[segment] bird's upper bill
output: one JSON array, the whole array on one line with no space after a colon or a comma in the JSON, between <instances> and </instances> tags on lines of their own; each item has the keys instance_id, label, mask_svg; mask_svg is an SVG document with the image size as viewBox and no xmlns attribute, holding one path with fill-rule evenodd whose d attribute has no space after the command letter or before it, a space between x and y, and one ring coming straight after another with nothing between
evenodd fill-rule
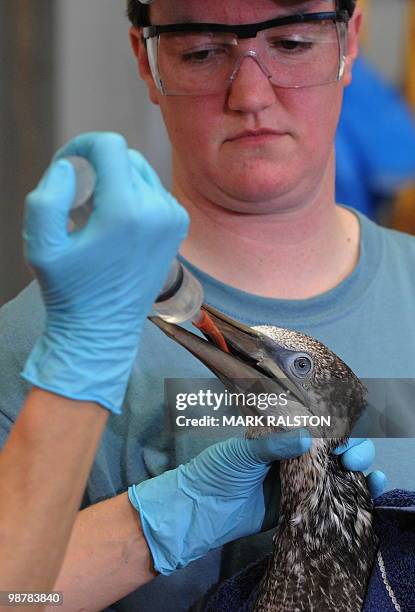
<instances>
[{"instance_id":1,"label":"bird's upper bill","mask_svg":"<svg viewBox=\"0 0 415 612\"><path fill-rule=\"evenodd\" d=\"M279 396L285 394L287 401L286 405L268 405L266 409L259 410L256 405L238 405L244 416L268 415L278 417L293 417L298 415L304 424L302 417L329 416L334 402L337 402L332 431L318 429L313 433L318 437L340 438L349 435L356 415L352 415L348 408L361 390L360 383L351 370L333 353L318 341L301 333L271 326L252 328L232 319L210 306L203 305L202 309L223 337L219 347L213 337L202 329L206 340L176 325L167 322L158 317L149 317L165 334L184 347L214 373L230 391L236 393L275 394ZM291 425L287 428L282 425L277 429L292 429Z\"/></svg>"}]
</instances>

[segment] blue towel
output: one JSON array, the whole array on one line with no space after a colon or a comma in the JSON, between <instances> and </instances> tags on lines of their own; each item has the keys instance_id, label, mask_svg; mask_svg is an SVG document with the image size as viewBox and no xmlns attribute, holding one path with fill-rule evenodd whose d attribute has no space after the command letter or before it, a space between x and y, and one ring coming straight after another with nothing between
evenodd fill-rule
<instances>
[{"instance_id":1,"label":"blue towel","mask_svg":"<svg viewBox=\"0 0 415 612\"><path fill-rule=\"evenodd\" d=\"M387 581L391 587L402 612L415 611L415 493L396 489L385 494L376 500L375 521L375 529L380 541L379 550L383 560ZM385 585L379 561L377 558L369 583L363 612L397 612Z\"/></svg>"},{"instance_id":2,"label":"blue towel","mask_svg":"<svg viewBox=\"0 0 415 612\"><path fill-rule=\"evenodd\" d=\"M386 493L375 500L375 529L380 541L379 549L383 562L388 583L402 612L415 612L415 493L396 489ZM204 612L252 612L257 598L257 587L267 567L268 556L249 566L232 578L224 582L209 600ZM371 575L362 612L397 612L385 585L378 557Z\"/></svg>"}]
</instances>

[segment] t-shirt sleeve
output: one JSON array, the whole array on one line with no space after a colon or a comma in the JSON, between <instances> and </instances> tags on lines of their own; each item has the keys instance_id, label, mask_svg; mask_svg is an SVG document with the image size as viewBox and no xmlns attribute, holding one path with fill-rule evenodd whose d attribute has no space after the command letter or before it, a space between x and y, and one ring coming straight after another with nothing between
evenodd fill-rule
<instances>
[{"instance_id":1,"label":"t-shirt sleeve","mask_svg":"<svg viewBox=\"0 0 415 612\"><path fill-rule=\"evenodd\" d=\"M0 448L3 447L30 388L29 384L24 381L20 374L36 340L43 330L45 318L44 308L38 285L34 281L14 299L3 306L0 310Z\"/></svg>"}]
</instances>

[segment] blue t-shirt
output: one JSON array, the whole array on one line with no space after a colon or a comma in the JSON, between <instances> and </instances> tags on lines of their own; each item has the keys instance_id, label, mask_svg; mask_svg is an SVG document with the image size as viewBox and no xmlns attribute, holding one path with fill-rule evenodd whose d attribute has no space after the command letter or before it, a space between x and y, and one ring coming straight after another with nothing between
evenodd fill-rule
<instances>
[{"instance_id":1,"label":"blue t-shirt","mask_svg":"<svg viewBox=\"0 0 415 612\"><path fill-rule=\"evenodd\" d=\"M415 237L381 228L359 214L361 229L360 259L353 273L333 290L316 297L304 300L282 300L259 297L236 289L219 282L188 264L191 270L203 284L206 301L227 314L249 325L271 324L306 332L329 346L361 377L379 379L415 378ZM174 433L171 416L165 408L164 378L212 378L211 373L187 351L170 340L149 321L145 328L126 396L123 414L110 416L87 486L83 505L89 505L125 491L129 485L159 474L188 460L216 439L215 430L198 436L186 430ZM188 610L214 584L265 552L270 540L269 534L260 534L218 549L169 577L160 576L112 607L117 610L172 611ZM34 342L43 329L44 311L37 283L33 283L15 299L0 310L0 446L4 443L28 390L28 385L18 376ZM374 468L387 472L390 487L415 489L415 442L413 438L399 439L375 439L377 454ZM410 405L404 418L413 419Z\"/></svg>"}]
</instances>

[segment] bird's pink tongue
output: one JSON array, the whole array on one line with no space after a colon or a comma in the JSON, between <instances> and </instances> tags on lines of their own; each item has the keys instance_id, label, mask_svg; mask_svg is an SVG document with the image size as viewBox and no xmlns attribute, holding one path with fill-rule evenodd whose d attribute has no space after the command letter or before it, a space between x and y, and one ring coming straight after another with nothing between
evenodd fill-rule
<instances>
[{"instance_id":1,"label":"bird's pink tongue","mask_svg":"<svg viewBox=\"0 0 415 612\"><path fill-rule=\"evenodd\" d=\"M209 337L216 346L226 353L230 353L229 349L226 342L225 338L206 311L200 310L200 315L197 321L193 321L193 325Z\"/></svg>"}]
</instances>

